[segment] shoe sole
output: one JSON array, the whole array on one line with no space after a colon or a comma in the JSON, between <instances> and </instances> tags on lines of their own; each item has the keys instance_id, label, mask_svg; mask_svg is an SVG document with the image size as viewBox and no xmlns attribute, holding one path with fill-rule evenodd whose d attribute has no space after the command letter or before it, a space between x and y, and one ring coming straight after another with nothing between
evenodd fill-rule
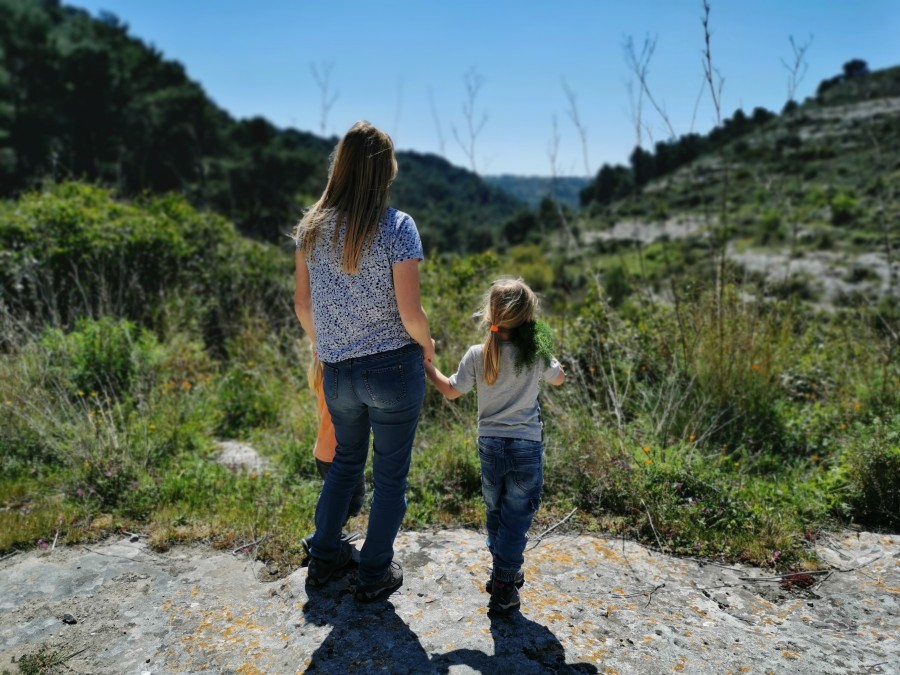
<instances>
[{"instance_id":1,"label":"shoe sole","mask_svg":"<svg viewBox=\"0 0 900 675\"><path fill-rule=\"evenodd\" d=\"M488 607L488 611L491 611L503 614L507 614L511 612L520 608L520 602L516 602L505 605L498 603L489 603Z\"/></svg>"}]
</instances>

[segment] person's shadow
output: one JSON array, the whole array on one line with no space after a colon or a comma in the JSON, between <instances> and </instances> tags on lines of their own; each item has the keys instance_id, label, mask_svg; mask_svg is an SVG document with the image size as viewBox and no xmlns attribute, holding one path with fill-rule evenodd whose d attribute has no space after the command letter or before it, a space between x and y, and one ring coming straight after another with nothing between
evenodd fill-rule
<instances>
[{"instance_id":1,"label":"person's shadow","mask_svg":"<svg viewBox=\"0 0 900 675\"><path fill-rule=\"evenodd\" d=\"M306 585L308 599L302 608L305 623L317 626L332 626L332 630L313 652L306 671L325 673L372 672L399 673L447 673L453 665L465 665L482 673L511 673L518 675L529 673L597 673L597 667L587 663L566 664L565 650L559 640L548 628L525 617L518 610L505 616L489 612L490 630L494 643L493 655L473 648L459 648L446 653L428 654L416 634L397 613L390 599L363 605L353 598L355 575L352 571L321 589Z\"/></svg>"},{"instance_id":2,"label":"person's shadow","mask_svg":"<svg viewBox=\"0 0 900 675\"><path fill-rule=\"evenodd\" d=\"M458 649L434 657L434 661L445 666L438 672L447 672L451 665L466 665L482 673L523 675L527 673L598 673L597 666L587 663L566 663L565 650L556 636L546 627L525 617L517 611L507 615L488 613L491 625L490 629L494 642L494 655L488 655L481 651L470 649Z\"/></svg>"},{"instance_id":3,"label":"person's shadow","mask_svg":"<svg viewBox=\"0 0 900 675\"><path fill-rule=\"evenodd\" d=\"M306 672L335 673L366 672L407 673L432 673L435 669L417 636L396 613L394 606L388 600L361 605L352 598L352 586L337 593L328 593L307 587L308 600L302 609L306 622L319 626L331 625L333 629L312 655Z\"/></svg>"}]
</instances>

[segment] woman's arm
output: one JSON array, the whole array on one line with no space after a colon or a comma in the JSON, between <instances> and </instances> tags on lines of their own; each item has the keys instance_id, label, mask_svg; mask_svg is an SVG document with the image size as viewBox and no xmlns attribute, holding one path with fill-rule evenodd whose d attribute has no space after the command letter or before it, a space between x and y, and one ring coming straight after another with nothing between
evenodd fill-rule
<instances>
[{"instance_id":1,"label":"woman's arm","mask_svg":"<svg viewBox=\"0 0 900 675\"><path fill-rule=\"evenodd\" d=\"M444 375L431 363L427 363L425 367L426 373L429 378L440 392L449 400L453 400L462 396L462 393L455 389L451 384L448 378Z\"/></svg>"},{"instance_id":2,"label":"woman's arm","mask_svg":"<svg viewBox=\"0 0 900 675\"><path fill-rule=\"evenodd\" d=\"M433 361L435 349L430 332L428 318L421 304L418 259L410 259L395 264L392 269L393 273L394 288L401 320L409 335L421 346L425 363L429 364Z\"/></svg>"},{"instance_id":3,"label":"woman's arm","mask_svg":"<svg viewBox=\"0 0 900 675\"><path fill-rule=\"evenodd\" d=\"M315 350L316 339L311 294L309 273L305 253L299 248L296 253L294 309L303 329L313 344Z\"/></svg>"}]
</instances>

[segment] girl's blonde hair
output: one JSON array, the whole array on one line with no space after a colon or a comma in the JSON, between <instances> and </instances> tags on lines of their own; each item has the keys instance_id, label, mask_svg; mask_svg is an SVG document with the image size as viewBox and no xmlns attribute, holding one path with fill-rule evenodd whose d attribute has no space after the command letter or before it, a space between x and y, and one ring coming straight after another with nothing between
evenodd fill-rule
<instances>
[{"instance_id":1,"label":"girl's blonde hair","mask_svg":"<svg viewBox=\"0 0 900 675\"><path fill-rule=\"evenodd\" d=\"M483 368L485 381L489 386L496 382L499 372L500 350L501 339L493 329L494 325L499 330L508 331L518 327L524 323L533 320L538 310L539 301L536 295L522 279L503 279L493 282L485 296L484 305L480 313L482 322L489 330L483 347Z\"/></svg>"},{"instance_id":2,"label":"girl's blonde hair","mask_svg":"<svg viewBox=\"0 0 900 675\"><path fill-rule=\"evenodd\" d=\"M316 392L323 382L324 374L324 369L322 363L314 352L309 366L307 370L308 385L313 392Z\"/></svg>"},{"instance_id":3,"label":"girl's blonde hair","mask_svg":"<svg viewBox=\"0 0 900 675\"><path fill-rule=\"evenodd\" d=\"M310 257L318 241L321 228L335 217L336 223L331 245L337 246L344 225L344 239L341 257L342 269L349 274L356 274L364 250L373 240L379 223L387 210L391 184L397 173L397 165L392 141L389 136L366 121L356 122L339 142L332 155L327 184L321 197L304 215L295 231L295 238L306 256Z\"/></svg>"}]
</instances>

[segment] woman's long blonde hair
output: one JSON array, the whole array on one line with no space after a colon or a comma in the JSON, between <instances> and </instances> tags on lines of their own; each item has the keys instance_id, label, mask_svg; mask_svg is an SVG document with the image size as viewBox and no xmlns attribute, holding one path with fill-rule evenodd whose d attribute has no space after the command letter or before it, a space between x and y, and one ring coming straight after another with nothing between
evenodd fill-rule
<instances>
[{"instance_id":1,"label":"woman's long blonde hair","mask_svg":"<svg viewBox=\"0 0 900 675\"><path fill-rule=\"evenodd\" d=\"M526 322L533 320L538 310L539 302L537 296L523 280L519 279L501 279L493 282L485 296L484 305L481 314L482 323L489 329L483 347L483 368L485 381L489 386L496 382L499 372L500 350L501 339L492 327L496 326L498 330L507 331L514 329Z\"/></svg>"},{"instance_id":2,"label":"woman's long blonde hair","mask_svg":"<svg viewBox=\"0 0 900 675\"><path fill-rule=\"evenodd\" d=\"M356 122L338 143L332 156L327 184L321 197L304 215L295 231L295 237L304 253L310 257L318 241L321 228L332 219L337 219L331 245L338 246L342 226L344 226L344 239L341 257L342 269L349 274L356 274L364 250L370 244L387 209L391 183L398 173L392 140L389 136L366 121Z\"/></svg>"}]
</instances>

